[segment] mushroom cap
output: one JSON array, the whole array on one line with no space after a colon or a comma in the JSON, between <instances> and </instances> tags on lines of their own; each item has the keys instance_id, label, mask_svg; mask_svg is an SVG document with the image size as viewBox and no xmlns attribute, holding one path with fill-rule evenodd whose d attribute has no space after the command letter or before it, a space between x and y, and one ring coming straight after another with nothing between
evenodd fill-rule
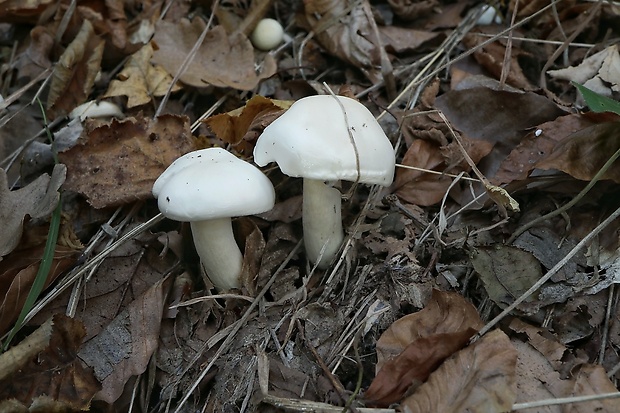
<instances>
[{"instance_id":1,"label":"mushroom cap","mask_svg":"<svg viewBox=\"0 0 620 413\"><path fill-rule=\"evenodd\" d=\"M303 98L294 103L288 110L265 129L257 141L254 151L254 160L258 165L263 166L270 162L275 161L285 175L321 180L342 180L354 181L358 180L358 172L354 146L350 139L352 135L359 156L359 182L387 186L393 182L395 163L395 154L391 143L370 111L356 100L341 96L320 95Z\"/></svg>"},{"instance_id":2,"label":"mushroom cap","mask_svg":"<svg viewBox=\"0 0 620 413\"><path fill-rule=\"evenodd\" d=\"M209 148L188 153L174 161L160 176L154 184L152 192L157 199L160 211L170 219L189 222L262 213L273 208L275 200L275 191L269 179L257 168L221 148Z\"/></svg>"}]
</instances>

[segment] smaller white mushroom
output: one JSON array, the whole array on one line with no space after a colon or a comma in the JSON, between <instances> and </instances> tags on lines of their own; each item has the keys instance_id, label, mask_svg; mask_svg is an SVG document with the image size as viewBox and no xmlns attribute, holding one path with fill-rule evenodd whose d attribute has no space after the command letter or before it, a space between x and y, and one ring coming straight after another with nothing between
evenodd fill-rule
<instances>
[{"instance_id":1,"label":"smaller white mushroom","mask_svg":"<svg viewBox=\"0 0 620 413\"><path fill-rule=\"evenodd\" d=\"M113 103L106 101L94 101L94 100L82 104L75 108L70 112L69 117L71 119L79 118L82 122L87 118L99 118L112 117L123 118L124 116L119 106Z\"/></svg>"},{"instance_id":2,"label":"smaller white mushroom","mask_svg":"<svg viewBox=\"0 0 620 413\"><path fill-rule=\"evenodd\" d=\"M488 5L482 5L483 12L478 19L477 24L481 25L502 24L502 19L496 8L492 6Z\"/></svg>"},{"instance_id":3,"label":"smaller white mushroom","mask_svg":"<svg viewBox=\"0 0 620 413\"><path fill-rule=\"evenodd\" d=\"M341 218L341 193L333 184L340 180L388 186L392 183L395 169L395 155L391 143L370 111L357 100L341 96L322 95L303 98L294 103L288 110L265 129L257 141L254 151L254 161L261 167L272 161L276 162L284 174L294 177L303 177L303 224L305 249L309 260L322 268L326 268L336 256L344 237Z\"/></svg>"},{"instance_id":4,"label":"smaller white mushroom","mask_svg":"<svg viewBox=\"0 0 620 413\"><path fill-rule=\"evenodd\" d=\"M221 148L210 148L188 153L171 164L156 181L152 191L164 216L179 221L190 222L195 247L207 275L216 288L223 290L240 287L240 276L242 268L243 257L235 240L232 228L231 217L258 214L272 209L275 201L275 191L269 179L257 168Z\"/></svg>"},{"instance_id":5,"label":"smaller white mushroom","mask_svg":"<svg viewBox=\"0 0 620 413\"><path fill-rule=\"evenodd\" d=\"M276 47L282 43L284 36L284 31L282 25L276 20L269 18L261 19L251 34L250 39L252 43L256 48L264 51L268 51Z\"/></svg>"}]
</instances>

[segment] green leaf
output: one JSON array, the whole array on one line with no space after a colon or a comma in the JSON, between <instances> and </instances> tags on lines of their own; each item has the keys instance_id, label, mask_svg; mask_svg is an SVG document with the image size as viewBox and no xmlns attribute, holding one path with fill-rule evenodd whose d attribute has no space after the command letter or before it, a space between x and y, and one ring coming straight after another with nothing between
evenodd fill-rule
<instances>
[{"instance_id":1,"label":"green leaf","mask_svg":"<svg viewBox=\"0 0 620 413\"><path fill-rule=\"evenodd\" d=\"M575 87L581 92L588 107L594 112L612 112L620 115L620 102L604 96L600 95L586 87L575 82L572 82Z\"/></svg>"}]
</instances>

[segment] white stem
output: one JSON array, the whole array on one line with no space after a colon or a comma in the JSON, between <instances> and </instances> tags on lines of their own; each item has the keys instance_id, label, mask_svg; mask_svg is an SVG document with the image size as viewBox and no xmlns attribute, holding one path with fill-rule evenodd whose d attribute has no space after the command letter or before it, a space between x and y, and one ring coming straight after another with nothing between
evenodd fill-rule
<instances>
[{"instance_id":1,"label":"white stem","mask_svg":"<svg viewBox=\"0 0 620 413\"><path fill-rule=\"evenodd\" d=\"M341 216L341 195L339 190L330 186L319 180L303 179L303 220L304 242L307 255L310 261L318 264L319 268L326 268L335 257L344 239Z\"/></svg>"},{"instance_id":2,"label":"white stem","mask_svg":"<svg viewBox=\"0 0 620 413\"><path fill-rule=\"evenodd\" d=\"M218 290L226 290L240 287L240 277L243 261L243 257L235 240L232 228L231 218L216 219L193 222L191 222L191 226L195 247L208 277Z\"/></svg>"}]
</instances>

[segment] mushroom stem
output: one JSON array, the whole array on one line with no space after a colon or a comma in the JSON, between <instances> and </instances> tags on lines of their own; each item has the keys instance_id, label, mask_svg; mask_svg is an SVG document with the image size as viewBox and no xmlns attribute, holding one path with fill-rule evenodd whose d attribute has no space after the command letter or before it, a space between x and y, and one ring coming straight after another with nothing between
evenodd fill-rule
<instances>
[{"instance_id":1,"label":"mushroom stem","mask_svg":"<svg viewBox=\"0 0 620 413\"><path fill-rule=\"evenodd\" d=\"M326 268L336 256L344 237L343 233L341 215L341 195L339 190L319 180L305 178L303 182L303 219L304 241L306 252L310 262L317 263L319 268Z\"/></svg>"},{"instance_id":2,"label":"mushroom stem","mask_svg":"<svg viewBox=\"0 0 620 413\"><path fill-rule=\"evenodd\" d=\"M232 228L231 218L221 218L215 219L191 222L191 226L195 247L200 258L203 267L207 275L211 281L218 290L226 290L240 287L240 277L243 261L243 257L235 240Z\"/></svg>"}]
</instances>

